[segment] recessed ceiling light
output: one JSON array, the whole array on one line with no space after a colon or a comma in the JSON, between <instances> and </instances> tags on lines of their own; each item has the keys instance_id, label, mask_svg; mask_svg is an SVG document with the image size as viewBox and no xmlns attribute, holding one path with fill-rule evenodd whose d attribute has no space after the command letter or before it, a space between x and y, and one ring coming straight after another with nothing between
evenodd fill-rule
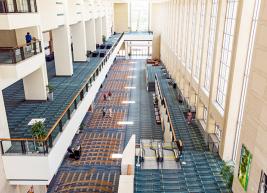
<instances>
[{"instance_id":1,"label":"recessed ceiling light","mask_svg":"<svg viewBox=\"0 0 267 193\"><path fill-rule=\"evenodd\" d=\"M120 121L116 123L119 125L133 125L135 123L132 121Z\"/></svg>"},{"instance_id":2,"label":"recessed ceiling light","mask_svg":"<svg viewBox=\"0 0 267 193\"><path fill-rule=\"evenodd\" d=\"M115 153L111 155L111 158L116 159L121 159L123 156L123 154L117 154Z\"/></svg>"},{"instance_id":3,"label":"recessed ceiling light","mask_svg":"<svg viewBox=\"0 0 267 193\"><path fill-rule=\"evenodd\" d=\"M136 87L131 86L127 86L123 88L128 89L130 90L131 89L136 89Z\"/></svg>"},{"instance_id":4,"label":"recessed ceiling light","mask_svg":"<svg viewBox=\"0 0 267 193\"><path fill-rule=\"evenodd\" d=\"M137 77L135 76L127 76L128 79L135 79Z\"/></svg>"},{"instance_id":5,"label":"recessed ceiling light","mask_svg":"<svg viewBox=\"0 0 267 193\"><path fill-rule=\"evenodd\" d=\"M122 101L122 104L134 104L136 102L134 101Z\"/></svg>"}]
</instances>

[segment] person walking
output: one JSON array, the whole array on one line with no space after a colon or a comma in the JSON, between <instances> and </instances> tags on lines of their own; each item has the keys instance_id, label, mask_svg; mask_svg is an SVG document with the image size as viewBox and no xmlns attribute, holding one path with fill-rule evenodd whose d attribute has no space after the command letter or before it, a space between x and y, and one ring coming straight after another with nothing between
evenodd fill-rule
<instances>
[{"instance_id":1,"label":"person walking","mask_svg":"<svg viewBox=\"0 0 267 193\"><path fill-rule=\"evenodd\" d=\"M104 92L103 99L105 102L107 99L107 97L105 93Z\"/></svg>"},{"instance_id":2,"label":"person walking","mask_svg":"<svg viewBox=\"0 0 267 193\"><path fill-rule=\"evenodd\" d=\"M106 111L104 106L102 109L102 117L104 118L106 114Z\"/></svg>"},{"instance_id":3,"label":"person walking","mask_svg":"<svg viewBox=\"0 0 267 193\"><path fill-rule=\"evenodd\" d=\"M190 124L191 124L192 120L192 113L190 109L187 114L187 123Z\"/></svg>"},{"instance_id":4,"label":"person walking","mask_svg":"<svg viewBox=\"0 0 267 193\"><path fill-rule=\"evenodd\" d=\"M112 108L110 106L109 111L109 116L111 119L112 115Z\"/></svg>"},{"instance_id":5,"label":"person walking","mask_svg":"<svg viewBox=\"0 0 267 193\"><path fill-rule=\"evenodd\" d=\"M112 100L111 99L112 94L110 90L108 93L108 100Z\"/></svg>"}]
</instances>

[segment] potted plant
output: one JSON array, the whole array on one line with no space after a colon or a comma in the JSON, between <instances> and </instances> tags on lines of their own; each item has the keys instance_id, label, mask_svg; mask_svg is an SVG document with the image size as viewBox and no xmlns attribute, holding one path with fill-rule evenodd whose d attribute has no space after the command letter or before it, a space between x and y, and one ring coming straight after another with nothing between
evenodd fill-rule
<instances>
[{"instance_id":1,"label":"potted plant","mask_svg":"<svg viewBox=\"0 0 267 193\"><path fill-rule=\"evenodd\" d=\"M48 100L51 101L53 101L53 93L54 89L53 86L49 85L47 85L48 96Z\"/></svg>"},{"instance_id":2,"label":"potted plant","mask_svg":"<svg viewBox=\"0 0 267 193\"><path fill-rule=\"evenodd\" d=\"M102 40L104 44L106 41L106 36L104 35L102 35Z\"/></svg>"},{"instance_id":3,"label":"potted plant","mask_svg":"<svg viewBox=\"0 0 267 193\"><path fill-rule=\"evenodd\" d=\"M31 128L31 130L34 141L35 148L39 150L41 152L45 151L44 150L43 144L39 141L45 138L47 134L47 132L45 128L43 123L39 121L39 122L34 123ZM36 142L37 140L37 144Z\"/></svg>"},{"instance_id":4,"label":"potted plant","mask_svg":"<svg viewBox=\"0 0 267 193\"><path fill-rule=\"evenodd\" d=\"M224 162L222 167L221 170L221 174L228 188L231 189L232 187L233 179L234 167L233 163L229 162Z\"/></svg>"}]
</instances>

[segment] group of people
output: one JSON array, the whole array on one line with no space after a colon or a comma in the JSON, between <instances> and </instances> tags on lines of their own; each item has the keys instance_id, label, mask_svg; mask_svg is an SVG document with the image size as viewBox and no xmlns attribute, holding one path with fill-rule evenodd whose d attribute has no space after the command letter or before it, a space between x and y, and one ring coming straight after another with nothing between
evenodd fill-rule
<instances>
[{"instance_id":1,"label":"group of people","mask_svg":"<svg viewBox=\"0 0 267 193\"><path fill-rule=\"evenodd\" d=\"M107 109L104 107L102 109L102 116L103 118L108 114L111 119L112 116L112 108L111 107Z\"/></svg>"},{"instance_id":2,"label":"group of people","mask_svg":"<svg viewBox=\"0 0 267 193\"><path fill-rule=\"evenodd\" d=\"M111 99L112 93L110 91L106 94L105 92L103 95L103 100L106 101Z\"/></svg>"},{"instance_id":3,"label":"group of people","mask_svg":"<svg viewBox=\"0 0 267 193\"><path fill-rule=\"evenodd\" d=\"M112 108L111 107L107 109L104 107L102 109L102 116L103 118L108 114L111 119L112 116ZM110 90L107 94L105 92L103 95L103 99L104 101L111 100L111 99L112 94Z\"/></svg>"}]
</instances>

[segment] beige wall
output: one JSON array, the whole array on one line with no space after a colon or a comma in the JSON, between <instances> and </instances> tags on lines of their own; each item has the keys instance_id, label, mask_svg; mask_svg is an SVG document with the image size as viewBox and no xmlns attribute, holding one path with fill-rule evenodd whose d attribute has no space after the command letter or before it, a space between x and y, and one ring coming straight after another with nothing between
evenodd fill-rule
<instances>
[{"instance_id":1,"label":"beige wall","mask_svg":"<svg viewBox=\"0 0 267 193\"><path fill-rule=\"evenodd\" d=\"M129 18L128 7L128 3L115 3L114 6L114 31L117 32L121 33L122 32L128 31L129 24L128 22Z\"/></svg>"},{"instance_id":2,"label":"beige wall","mask_svg":"<svg viewBox=\"0 0 267 193\"><path fill-rule=\"evenodd\" d=\"M208 55L210 27L212 4L211 0L204 1L200 0L196 1L182 0L170 0L162 3L154 3L152 6L152 20L151 22L153 31L160 35L160 51L161 59L167 67L176 81L183 94L191 105L196 106L197 111L197 116L203 121L203 117L204 107L207 108L207 120L203 127L207 135L215 133L215 123L221 130L221 135L219 149L219 154L226 161L234 159L235 145L237 144L236 135L240 110L240 103L242 95L242 89L245 75L246 61L251 30L251 24L255 1L239 1L237 8L236 22L235 29L233 33L233 43L231 49L231 54L229 60L229 74L225 99L225 107L220 107L216 100L223 49L225 24L226 22L227 0L219 1L215 34L214 49L212 59L210 86L208 90L203 89L206 72ZM201 29L202 2L206 2L204 12L204 27ZM196 77L195 73L199 68L199 77ZM186 10L187 6L191 8Z\"/></svg>"},{"instance_id":3,"label":"beige wall","mask_svg":"<svg viewBox=\"0 0 267 193\"><path fill-rule=\"evenodd\" d=\"M267 70L266 66L267 54L267 41L266 37L267 31L267 1L262 1L261 9L260 10L254 49L248 85L246 101L245 106L244 115L238 152L238 156L233 187L234 192L242 193L245 192L241 186L237 178L240 158L241 148L242 145L245 145L248 150L252 153L252 159L247 193L253 193L258 192L259 185L261 172L263 170L266 174L267 172L267 123L266 119L267 115L267 99L266 95L267 87Z\"/></svg>"},{"instance_id":4,"label":"beige wall","mask_svg":"<svg viewBox=\"0 0 267 193\"><path fill-rule=\"evenodd\" d=\"M17 44L16 34L15 30L1 30L0 33L0 47L15 47Z\"/></svg>"}]
</instances>

